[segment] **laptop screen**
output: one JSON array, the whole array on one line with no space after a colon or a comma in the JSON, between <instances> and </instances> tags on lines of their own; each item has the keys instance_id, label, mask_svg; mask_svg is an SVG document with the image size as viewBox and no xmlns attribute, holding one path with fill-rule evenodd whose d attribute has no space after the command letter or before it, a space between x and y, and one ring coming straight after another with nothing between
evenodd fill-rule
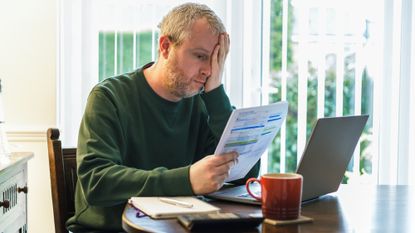
<instances>
[{"instance_id":1,"label":"laptop screen","mask_svg":"<svg viewBox=\"0 0 415 233\"><path fill-rule=\"evenodd\" d=\"M368 118L367 114L366 115L351 116L324 118L318 119L314 127L311 135L305 148L297 169L297 173L303 175L303 191L302 200L306 201L317 198L326 194L337 191L342 180L348 164L352 157L355 149ZM222 189L214 193L207 195L207 197L224 200L253 204L261 204L249 195L248 196L244 185L233 187L226 186ZM260 187L256 188L260 193Z\"/></svg>"}]
</instances>

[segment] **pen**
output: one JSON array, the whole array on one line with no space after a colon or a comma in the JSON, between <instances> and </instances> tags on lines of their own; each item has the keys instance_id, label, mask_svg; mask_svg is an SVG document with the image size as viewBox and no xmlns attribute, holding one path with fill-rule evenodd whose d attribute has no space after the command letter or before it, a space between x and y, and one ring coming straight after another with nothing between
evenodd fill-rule
<instances>
[{"instance_id":1,"label":"pen","mask_svg":"<svg viewBox=\"0 0 415 233\"><path fill-rule=\"evenodd\" d=\"M177 200L170 198L159 198L160 201L166 203L174 205L183 207L188 208L192 208L193 206L193 204L182 201Z\"/></svg>"}]
</instances>

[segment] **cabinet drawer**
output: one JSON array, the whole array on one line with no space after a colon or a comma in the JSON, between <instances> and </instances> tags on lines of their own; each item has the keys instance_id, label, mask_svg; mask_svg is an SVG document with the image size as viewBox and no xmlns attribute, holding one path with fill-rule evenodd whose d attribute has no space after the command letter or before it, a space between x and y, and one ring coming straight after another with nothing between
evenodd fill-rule
<instances>
[{"instance_id":1,"label":"cabinet drawer","mask_svg":"<svg viewBox=\"0 0 415 233\"><path fill-rule=\"evenodd\" d=\"M19 216L26 216L26 195L22 189L27 186L26 175L26 169L18 169L15 174L12 173L10 177L0 183L0 201L4 203L4 202L8 202L8 207L0 207L0 225L5 225L10 222L14 222L15 218Z\"/></svg>"},{"instance_id":2,"label":"cabinet drawer","mask_svg":"<svg viewBox=\"0 0 415 233\"><path fill-rule=\"evenodd\" d=\"M27 185L27 161L34 156L32 152L13 152L5 163L0 163L0 202L3 204L0 208L0 233L27 233L27 194L28 190ZM7 208L4 206L6 202Z\"/></svg>"}]
</instances>

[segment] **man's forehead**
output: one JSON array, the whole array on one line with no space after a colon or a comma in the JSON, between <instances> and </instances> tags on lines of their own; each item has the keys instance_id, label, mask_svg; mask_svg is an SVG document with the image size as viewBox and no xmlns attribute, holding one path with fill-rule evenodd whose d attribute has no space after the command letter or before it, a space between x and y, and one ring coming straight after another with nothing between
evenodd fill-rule
<instances>
[{"instance_id":1,"label":"man's forehead","mask_svg":"<svg viewBox=\"0 0 415 233\"><path fill-rule=\"evenodd\" d=\"M205 19L198 19L193 25L189 33L189 37L188 37L184 40L184 44L186 44L194 49L195 49L207 52L212 52L216 44L218 44L219 38L219 34L213 31Z\"/></svg>"},{"instance_id":2,"label":"man's forehead","mask_svg":"<svg viewBox=\"0 0 415 233\"><path fill-rule=\"evenodd\" d=\"M216 36L209 39L207 38L202 39L204 40L200 40L194 37L190 37L185 40L183 44L184 45L188 48L195 51L203 52L208 53L212 53L216 45L217 43L218 45L218 35L216 35Z\"/></svg>"},{"instance_id":3,"label":"man's forehead","mask_svg":"<svg viewBox=\"0 0 415 233\"><path fill-rule=\"evenodd\" d=\"M198 52L211 53L212 51L206 49L202 47L193 46L195 47L190 47L191 50Z\"/></svg>"}]
</instances>

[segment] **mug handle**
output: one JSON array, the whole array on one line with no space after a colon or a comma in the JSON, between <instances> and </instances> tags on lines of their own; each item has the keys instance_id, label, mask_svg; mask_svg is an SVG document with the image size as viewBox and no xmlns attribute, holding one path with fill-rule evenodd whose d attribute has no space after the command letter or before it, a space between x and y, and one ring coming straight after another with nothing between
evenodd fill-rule
<instances>
[{"instance_id":1,"label":"mug handle","mask_svg":"<svg viewBox=\"0 0 415 233\"><path fill-rule=\"evenodd\" d=\"M254 182L256 182L261 183L259 179L255 178L249 178L246 182L246 188L249 194L250 195L259 201L261 201L262 198L255 195L251 192L250 188L250 184Z\"/></svg>"}]
</instances>

